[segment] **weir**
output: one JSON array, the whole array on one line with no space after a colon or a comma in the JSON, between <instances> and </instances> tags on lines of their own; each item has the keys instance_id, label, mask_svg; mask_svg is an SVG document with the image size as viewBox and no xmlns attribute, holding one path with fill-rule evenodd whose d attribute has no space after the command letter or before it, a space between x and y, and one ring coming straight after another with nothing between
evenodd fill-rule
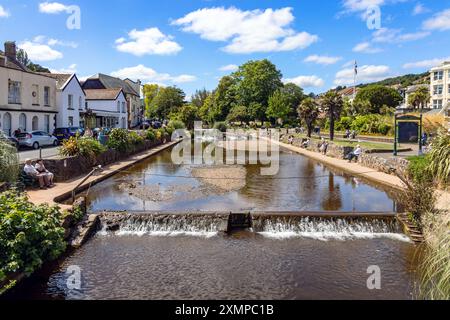
<instances>
[{"instance_id":1,"label":"weir","mask_svg":"<svg viewBox=\"0 0 450 320\"><path fill-rule=\"evenodd\" d=\"M408 241L408 237L403 232L402 224L395 213L384 212L353 214L338 212L243 212L238 213L222 212L205 212L197 213L175 212L104 212L99 214L101 223L101 232L105 234L112 233L119 235L145 235L168 236L187 235L211 237L220 234L230 234L236 231L243 230L274 238L297 237L315 238L321 240L333 239L372 238L382 237Z\"/></svg>"}]
</instances>

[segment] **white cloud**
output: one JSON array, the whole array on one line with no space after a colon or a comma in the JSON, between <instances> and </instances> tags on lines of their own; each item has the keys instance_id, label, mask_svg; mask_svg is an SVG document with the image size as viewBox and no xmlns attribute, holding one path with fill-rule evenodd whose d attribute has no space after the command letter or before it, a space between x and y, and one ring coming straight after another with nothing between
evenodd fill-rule
<instances>
[{"instance_id":1,"label":"white cloud","mask_svg":"<svg viewBox=\"0 0 450 320\"><path fill-rule=\"evenodd\" d=\"M390 67L383 65L365 65L360 67L359 67L358 71L357 82L362 83L372 82L382 80L386 78L390 75ZM354 68L347 68L337 72L335 78L334 83L336 86L343 85L350 85L354 83Z\"/></svg>"},{"instance_id":2,"label":"white cloud","mask_svg":"<svg viewBox=\"0 0 450 320\"><path fill-rule=\"evenodd\" d=\"M8 18L10 15L9 11L7 11L4 7L0 5L0 18Z\"/></svg>"},{"instance_id":3,"label":"white cloud","mask_svg":"<svg viewBox=\"0 0 450 320\"><path fill-rule=\"evenodd\" d=\"M230 65L226 65L219 68L220 71L230 72L234 72L234 71L238 70L239 67L238 66L233 64L228 64Z\"/></svg>"},{"instance_id":4,"label":"white cloud","mask_svg":"<svg viewBox=\"0 0 450 320\"><path fill-rule=\"evenodd\" d=\"M431 18L427 20L423 23L423 28L427 30L436 30L443 31L450 30L450 9L447 9L443 11L436 14Z\"/></svg>"},{"instance_id":5,"label":"white cloud","mask_svg":"<svg viewBox=\"0 0 450 320\"><path fill-rule=\"evenodd\" d=\"M317 55L311 55L304 59L304 62L310 62L323 65L331 65L336 63L341 60L342 60L342 57L323 56Z\"/></svg>"},{"instance_id":6,"label":"white cloud","mask_svg":"<svg viewBox=\"0 0 450 320\"><path fill-rule=\"evenodd\" d=\"M39 12L49 14L58 14L64 12L69 12L71 7L57 2L44 2L39 4Z\"/></svg>"},{"instance_id":7,"label":"white cloud","mask_svg":"<svg viewBox=\"0 0 450 320\"><path fill-rule=\"evenodd\" d=\"M450 61L450 57L445 57L447 58L437 58L433 59L410 62L403 65L403 68L408 69L421 69L425 68L429 69L433 67L437 66L441 64L445 61Z\"/></svg>"},{"instance_id":8,"label":"white cloud","mask_svg":"<svg viewBox=\"0 0 450 320\"><path fill-rule=\"evenodd\" d=\"M173 41L173 37L164 34L157 28L149 28L141 31L135 29L128 33L129 40L122 37L116 40L116 46L117 50L138 56L151 55L166 55L175 54L182 50L182 48L177 42Z\"/></svg>"},{"instance_id":9,"label":"white cloud","mask_svg":"<svg viewBox=\"0 0 450 320\"><path fill-rule=\"evenodd\" d=\"M353 51L354 52L371 54L378 53L382 51L382 49L374 47L373 48L370 42L363 42L358 44L352 49Z\"/></svg>"},{"instance_id":10,"label":"white cloud","mask_svg":"<svg viewBox=\"0 0 450 320\"><path fill-rule=\"evenodd\" d=\"M323 87L325 84L324 80L314 75L311 76L300 76L293 78L289 78L283 79L284 84L285 83L293 83L303 88L318 87Z\"/></svg>"},{"instance_id":11,"label":"white cloud","mask_svg":"<svg viewBox=\"0 0 450 320\"><path fill-rule=\"evenodd\" d=\"M47 37L43 35L38 35L40 36L36 36L33 40L33 42L41 44L46 44L50 46L56 46L56 45L65 47L69 47L74 48L74 49L78 47L78 44L74 42L69 42L58 40L59 39L47 38Z\"/></svg>"},{"instance_id":12,"label":"white cloud","mask_svg":"<svg viewBox=\"0 0 450 320\"><path fill-rule=\"evenodd\" d=\"M402 33L402 31L397 29L381 28L373 33L373 42L380 43L399 43L411 41L415 41L427 37L432 33L425 31L421 31L413 33Z\"/></svg>"},{"instance_id":13,"label":"white cloud","mask_svg":"<svg viewBox=\"0 0 450 320\"><path fill-rule=\"evenodd\" d=\"M62 74L72 74L77 72L77 64L73 64L69 66L70 67L59 69L54 69L50 68L51 73Z\"/></svg>"},{"instance_id":14,"label":"white cloud","mask_svg":"<svg viewBox=\"0 0 450 320\"><path fill-rule=\"evenodd\" d=\"M412 13L414 16L429 12L430 10L427 8L421 3L417 3L414 8Z\"/></svg>"},{"instance_id":15,"label":"white cloud","mask_svg":"<svg viewBox=\"0 0 450 320\"><path fill-rule=\"evenodd\" d=\"M60 52L52 48L48 45L30 41L24 41L17 46L26 51L30 60L35 61L50 61L59 59L63 58L63 54Z\"/></svg>"},{"instance_id":16,"label":"white cloud","mask_svg":"<svg viewBox=\"0 0 450 320\"><path fill-rule=\"evenodd\" d=\"M381 7L381 6L385 4L387 2L384 0L344 0L343 2L343 6L344 10L338 14L343 14L356 13L360 15L362 19L365 19L367 15L367 10L372 7L377 6Z\"/></svg>"},{"instance_id":17,"label":"white cloud","mask_svg":"<svg viewBox=\"0 0 450 320\"><path fill-rule=\"evenodd\" d=\"M150 83L161 83L166 82L181 83L192 82L198 80L195 76L183 74L184 75L173 76L167 73L159 73L153 69L140 64L134 67L130 67L121 69L111 73L112 76L122 78L124 79L127 78L134 80L139 80Z\"/></svg>"},{"instance_id":18,"label":"white cloud","mask_svg":"<svg viewBox=\"0 0 450 320\"><path fill-rule=\"evenodd\" d=\"M289 27L295 18L292 13L292 8L273 9L245 11L232 7L227 9L222 7L200 9L172 22L172 25L181 26L183 31L199 34L201 38L206 40L228 42L228 44L222 49L229 53L242 53L246 54L258 52L274 52L289 51L299 49L304 49L319 40L318 36L310 34L306 32L297 32Z\"/></svg>"}]
</instances>

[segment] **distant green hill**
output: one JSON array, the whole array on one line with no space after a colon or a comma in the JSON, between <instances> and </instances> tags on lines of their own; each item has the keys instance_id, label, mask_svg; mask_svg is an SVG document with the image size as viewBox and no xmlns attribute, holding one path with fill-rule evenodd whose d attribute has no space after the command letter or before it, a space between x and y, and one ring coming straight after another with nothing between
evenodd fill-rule
<instances>
[{"instance_id":1,"label":"distant green hill","mask_svg":"<svg viewBox=\"0 0 450 320\"><path fill-rule=\"evenodd\" d=\"M389 78L381 81L368 84L362 84L357 87L364 87L370 85L376 85L374 84L388 86L400 85L403 87L405 87L417 84L429 84L430 78L429 79L430 75L428 71L424 73L420 74L410 74L397 77Z\"/></svg>"}]
</instances>

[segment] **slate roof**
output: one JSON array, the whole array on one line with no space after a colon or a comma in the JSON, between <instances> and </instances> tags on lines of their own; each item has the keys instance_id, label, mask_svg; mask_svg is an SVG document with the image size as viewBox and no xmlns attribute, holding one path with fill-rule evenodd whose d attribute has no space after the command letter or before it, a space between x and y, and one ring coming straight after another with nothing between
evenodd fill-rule
<instances>
[{"instance_id":1,"label":"slate roof","mask_svg":"<svg viewBox=\"0 0 450 320\"><path fill-rule=\"evenodd\" d=\"M75 74L64 74L46 73L38 73L52 78L56 80L58 89L63 90L66 84L74 75Z\"/></svg>"},{"instance_id":2,"label":"slate roof","mask_svg":"<svg viewBox=\"0 0 450 320\"><path fill-rule=\"evenodd\" d=\"M1 58L2 58L6 59L6 63L5 67L18 70L20 71L29 72L31 71L23 65L18 61L15 59L7 58L2 50L0 53Z\"/></svg>"},{"instance_id":3,"label":"slate roof","mask_svg":"<svg viewBox=\"0 0 450 320\"><path fill-rule=\"evenodd\" d=\"M129 94L133 95L140 96L140 93L136 92L131 85L126 82L126 81L107 75L99 73L87 79L83 84L83 88L88 89L92 89L92 84L90 84L96 80L101 83L102 86L106 89L111 89L122 88L122 89L125 94ZM98 87L98 85L96 89L100 89Z\"/></svg>"},{"instance_id":4,"label":"slate roof","mask_svg":"<svg viewBox=\"0 0 450 320\"><path fill-rule=\"evenodd\" d=\"M86 100L116 100L117 98L123 90L120 88L115 88L111 89L84 89L86 96Z\"/></svg>"}]
</instances>

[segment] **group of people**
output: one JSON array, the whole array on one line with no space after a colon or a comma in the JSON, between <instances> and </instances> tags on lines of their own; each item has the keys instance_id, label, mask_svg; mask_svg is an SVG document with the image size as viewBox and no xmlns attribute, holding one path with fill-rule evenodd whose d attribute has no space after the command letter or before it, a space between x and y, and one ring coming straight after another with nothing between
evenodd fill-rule
<instances>
[{"instance_id":1,"label":"group of people","mask_svg":"<svg viewBox=\"0 0 450 320\"><path fill-rule=\"evenodd\" d=\"M357 134L355 130L349 131L351 130L347 129L344 136L344 139L350 139L355 140L357 136Z\"/></svg>"},{"instance_id":2,"label":"group of people","mask_svg":"<svg viewBox=\"0 0 450 320\"><path fill-rule=\"evenodd\" d=\"M323 138L322 138L318 145L319 152L324 155L326 155L327 151L328 151L329 143Z\"/></svg>"},{"instance_id":3,"label":"group of people","mask_svg":"<svg viewBox=\"0 0 450 320\"><path fill-rule=\"evenodd\" d=\"M32 178L37 179L39 182L40 188L43 190L54 187L54 174L48 171L46 168L42 159L39 159L33 167L32 162L30 159L26 159L24 170L25 173Z\"/></svg>"}]
</instances>

